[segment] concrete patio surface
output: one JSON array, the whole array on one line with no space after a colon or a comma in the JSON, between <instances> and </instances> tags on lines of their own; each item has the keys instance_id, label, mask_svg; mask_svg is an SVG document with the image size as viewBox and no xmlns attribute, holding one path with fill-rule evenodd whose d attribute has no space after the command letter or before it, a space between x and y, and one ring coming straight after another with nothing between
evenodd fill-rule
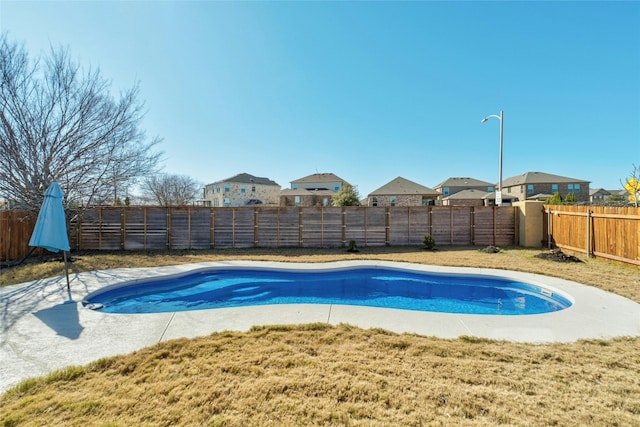
<instances>
[{"instance_id":1,"label":"concrete patio surface","mask_svg":"<svg viewBox=\"0 0 640 427\"><path fill-rule=\"evenodd\" d=\"M295 324L323 322L335 325L344 323L363 328L380 328L399 333L411 333L442 338L466 336L531 343L572 342L582 339L607 339L623 336L640 336L640 304L620 296L574 282L535 274L489 269L446 267L381 261L348 261L317 264L233 261L138 269L120 269L80 273L71 277L71 294L67 291L65 277L58 277L0 288L0 394L28 377L40 376L69 365L83 365L100 358L130 353L141 348L176 338L204 336L224 330L247 331L254 325ZM453 314L341 305L316 305L312 304L274 305L149 314L111 314L85 308L81 302L90 292L125 282L129 283L156 276L179 275L199 269L218 267L230 268L253 267L309 269L313 270L342 268L357 265L403 268L428 272L491 275L527 283L568 296L574 304L565 310L546 314L511 316Z\"/></svg>"}]
</instances>

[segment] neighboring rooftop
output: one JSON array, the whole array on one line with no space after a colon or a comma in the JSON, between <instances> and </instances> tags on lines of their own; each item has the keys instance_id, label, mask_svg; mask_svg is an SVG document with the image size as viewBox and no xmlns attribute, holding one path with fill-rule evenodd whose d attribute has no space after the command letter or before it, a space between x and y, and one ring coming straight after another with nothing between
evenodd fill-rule
<instances>
[{"instance_id":1,"label":"neighboring rooftop","mask_svg":"<svg viewBox=\"0 0 640 427\"><path fill-rule=\"evenodd\" d=\"M585 180L567 177L540 172L526 172L524 174L507 178L503 180L502 187L508 187L526 184L549 184L590 182Z\"/></svg>"},{"instance_id":2,"label":"neighboring rooftop","mask_svg":"<svg viewBox=\"0 0 640 427\"><path fill-rule=\"evenodd\" d=\"M450 177L444 181L439 184L435 186L435 188L448 187L483 187L494 186L494 184L484 181L468 177Z\"/></svg>"},{"instance_id":3,"label":"neighboring rooftop","mask_svg":"<svg viewBox=\"0 0 640 427\"><path fill-rule=\"evenodd\" d=\"M213 184L229 182L243 183L250 184L270 185L274 185L279 186L276 182L264 177L258 177L251 175L247 173L241 173L229 178L211 183Z\"/></svg>"},{"instance_id":4,"label":"neighboring rooftop","mask_svg":"<svg viewBox=\"0 0 640 427\"><path fill-rule=\"evenodd\" d=\"M474 189L466 189L453 194L444 198L443 200L466 200L483 199L490 193L485 191Z\"/></svg>"},{"instance_id":5,"label":"neighboring rooftop","mask_svg":"<svg viewBox=\"0 0 640 427\"><path fill-rule=\"evenodd\" d=\"M404 195L422 195L439 196L438 192L430 188L401 177L397 177L388 183L370 193L370 196L395 195L395 196Z\"/></svg>"},{"instance_id":6,"label":"neighboring rooftop","mask_svg":"<svg viewBox=\"0 0 640 427\"><path fill-rule=\"evenodd\" d=\"M329 183L340 182L344 182L344 180L332 173L318 173L309 175L299 179L290 182L295 183L301 184L306 183L316 183L325 182Z\"/></svg>"}]
</instances>

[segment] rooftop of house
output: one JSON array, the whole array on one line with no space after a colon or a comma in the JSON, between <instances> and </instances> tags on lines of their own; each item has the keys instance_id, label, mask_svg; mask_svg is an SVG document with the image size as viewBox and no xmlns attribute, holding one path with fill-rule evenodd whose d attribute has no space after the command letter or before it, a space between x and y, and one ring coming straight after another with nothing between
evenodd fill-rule
<instances>
[{"instance_id":1,"label":"rooftop of house","mask_svg":"<svg viewBox=\"0 0 640 427\"><path fill-rule=\"evenodd\" d=\"M280 187L276 182L264 177L256 177L247 173L241 173L231 177L223 180L217 181L208 185L231 182L236 183L254 184L265 185L274 185Z\"/></svg>"},{"instance_id":2,"label":"rooftop of house","mask_svg":"<svg viewBox=\"0 0 640 427\"><path fill-rule=\"evenodd\" d=\"M485 191L474 189L466 189L453 194L442 199L445 200L468 200L483 199L490 193Z\"/></svg>"},{"instance_id":3,"label":"rooftop of house","mask_svg":"<svg viewBox=\"0 0 640 427\"><path fill-rule=\"evenodd\" d=\"M332 173L318 173L310 175L298 179L290 182L295 183L301 184L308 183L322 183L326 182L327 183L344 182L344 180Z\"/></svg>"},{"instance_id":4,"label":"rooftop of house","mask_svg":"<svg viewBox=\"0 0 640 427\"><path fill-rule=\"evenodd\" d=\"M369 196L375 196L392 195L396 196L403 195L416 195L439 196L438 192L430 188L401 177L397 177L388 183L370 193Z\"/></svg>"},{"instance_id":5,"label":"rooftop of house","mask_svg":"<svg viewBox=\"0 0 640 427\"><path fill-rule=\"evenodd\" d=\"M508 187L529 184L548 184L571 183L589 183L589 181L573 178L550 174L542 172L526 172L524 174L507 178L503 180L502 187Z\"/></svg>"},{"instance_id":6,"label":"rooftop of house","mask_svg":"<svg viewBox=\"0 0 640 427\"><path fill-rule=\"evenodd\" d=\"M434 187L434 188L451 187L485 187L492 186L495 184L484 181L468 177L450 177L444 181Z\"/></svg>"}]
</instances>

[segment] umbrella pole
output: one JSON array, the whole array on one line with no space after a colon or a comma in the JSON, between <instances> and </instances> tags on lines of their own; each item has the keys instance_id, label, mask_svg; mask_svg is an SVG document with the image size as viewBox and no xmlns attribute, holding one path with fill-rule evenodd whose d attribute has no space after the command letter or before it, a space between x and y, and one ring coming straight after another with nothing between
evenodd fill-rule
<instances>
[{"instance_id":1,"label":"umbrella pole","mask_svg":"<svg viewBox=\"0 0 640 427\"><path fill-rule=\"evenodd\" d=\"M70 286L68 268L68 264L66 251L63 251L63 255L65 267L66 280L67 286L67 288L70 295Z\"/></svg>"}]
</instances>

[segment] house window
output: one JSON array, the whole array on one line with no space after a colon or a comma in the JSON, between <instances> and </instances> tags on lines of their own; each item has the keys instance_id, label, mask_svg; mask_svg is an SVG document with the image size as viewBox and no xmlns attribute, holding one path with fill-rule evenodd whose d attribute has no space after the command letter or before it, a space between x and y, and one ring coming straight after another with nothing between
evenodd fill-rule
<instances>
[{"instance_id":1,"label":"house window","mask_svg":"<svg viewBox=\"0 0 640 427\"><path fill-rule=\"evenodd\" d=\"M572 184L568 184L567 187L567 189L569 193L573 193L574 191L574 185Z\"/></svg>"},{"instance_id":2,"label":"house window","mask_svg":"<svg viewBox=\"0 0 640 427\"><path fill-rule=\"evenodd\" d=\"M292 190L294 190L298 189L298 184L292 184Z\"/></svg>"},{"instance_id":3,"label":"house window","mask_svg":"<svg viewBox=\"0 0 640 427\"><path fill-rule=\"evenodd\" d=\"M580 185L581 184L577 183L575 184L574 185L574 192L576 193L580 193Z\"/></svg>"},{"instance_id":4,"label":"house window","mask_svg":"<svg viewBox=\"0 0 640 427\"><path fill-rule=\"evenodd\" d=\"M230 207L231 205L230 199L229 197L225 197L224 200L224 207Z\"/></svg>"},{"instance_id":5,"label":"house window","mask_svg":"<svg viewBox=\"0 0 640 427\"><path fill-rule=\"evenodd\" d=\"M552 193L554 194L558 192L558 184L552 184L551 189Z\"/></svg>"},{"instance_id":6,"label":"house window","mask_svg":"<svg viewBox=\"0 0 640 427\"><path fill-rule=\"evenodd\" d=\"M246 186L244 185L242 185L240 189L241 194L242 193L246 193Z\"/></svg>"},{"instance_id":7,"label":"house window","mask_svg":"<svg viewBox=\"0 0 640 427\"><path fill-rule=\"evenodd\" d=\"M324 207L327 207L329 203L329 200L326 196L324 199L323 197L323 201L322 203Z\"/></svg>"},{"instance_id":8,"label":"house window","mask_svg":"<svg viewBox=\"0 0 640 427\"><path fill-rule=\"evenodd\" d=\"M433 206L435 203L433 199L429 199L425 197L423 197L422 200L422 206Z\"/></svg>"},{"instance_id":9,"label":"house window","mask_svg":"<svg viewBox=\"0 0 640 427\"><path fill-rule=\"evenodd\" d=\"M297 207L300 203L300 196L294 196L294 203Z\"/></svg>"},{"instance_id":10,"label":"house window","mask_svg":"<svg viewBox=\"0 0 640 427\"><path fill-rule=\"evenodd\" d=\"M218 207L219 205L219 199L217 198L216 197L213 201L213 205L214 207Z\"/></svg>"},{"instance_id":11,"label":"house window","mask_svg":"<svg viewBox=\"0 0 640 427\"><path fill-rule=\"evenodd\" d=\"M511 187L508 187L507 189L507 193L511 193Z\"/></svg>"},{"instance_id":12,"label":"house window","mask_svg":"<svg viewBox=\"0 0 640 427\"><path fill-rule=\"evenodd\" d=\"M253 187L252 185L251 191L253 192L257 191L256 190L255 184Z\"/></svg>"},{"instance_id":13,"label":"house window","mask_svg":"<svg viewBox=\"0 0 640 427\"><path fill-rule=\"evenodd\" d=\"M532 184L528 184L527 187L527 194L533 194L534 192L534 185Z\"/></svg>"},{"instance_id":14,"label":"house window","mask_svg":"<svg viewBox=\"0 0 640 427\"><path fill-rule=\"evenodd\" d=\"M220 191L220 187L218 184L215 188L215 190L218 194Z\"/></svg>"},{"instance_id":15,"label":"house window","mask_svg":"<svg viewBox=\"0 0 640 427\"><path fill-rule=\"evenodd\" d=\"M396 206L396 196L390 196L390 206Z\"/></svg>"},{"instance_id":16,"label":"house window","mask_svg":"<svg viewBox=\"0 0 640 427\"><path fill-rule=\"evenodd\" d=\"M488 188L487 186L487 192L492 192L494 191L494 187L493 186L489 186Z\"/></svg>"},{"instance_id":17,"label":"house window","mask_svg":"<svg viewBox=\"0 0 640 427\"><path fill-rule=\"evenodd\" d=\"M446 196L450 195L449 194L449 187L444 187L443 190L443 194Z\"/></svg>"},{"instance_id":18,"label":"house window","mask_svg":"<svg viewBox=\"0 0 640 427\"><path fill-rule=\"evenodd\" d=\"M372 200L372 206L378 206L378 201L377 197L373 197Z\"/></svg>"},{"instance_id":19,"label":"house window","mask_svg":"<svg viewBox=\"0 0 640 427\"><path fill-rule=\"evenodd\" d=\"M335 183L334 188L334 192L338 192L340 189L340 183Z\"/></svg>"},{"instance_id":20,"label":"house window","mask_svg":"<svg viewBox=\"0 0 640 427\"><path fill-rule=\"evenodd\" d=\"M224 192L226 193L230 192L230 184L226 183L228 184L224 184Z\"/></svg>"}]
</instances>

